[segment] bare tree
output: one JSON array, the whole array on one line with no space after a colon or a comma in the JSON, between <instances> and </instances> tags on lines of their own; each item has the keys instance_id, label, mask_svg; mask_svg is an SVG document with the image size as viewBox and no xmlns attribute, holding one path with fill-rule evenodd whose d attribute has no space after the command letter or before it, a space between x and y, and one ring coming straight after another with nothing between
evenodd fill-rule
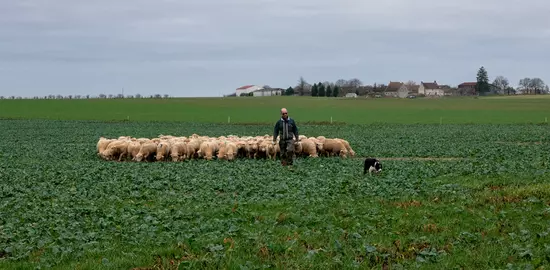
<instances>
[{"instance_id":1,"label":"bare tree","mask_svg":"<svg viewBox=\"0 0 550 270\"><path fill-rule=\"evenodd\" d=\"M535 94L542 94L546 86L543 80L539 78L532 78L529 85L531 90Z\"/></svg>"},{"instance_id":2,"label":"bare tree","mask_svg":"<svg viewBox=\"0 0 550 270\"><path fill-rule=\"evenodd\" d=\"M523 94L541 94L545 91L546 85L542 79L536 77L534 78L524 78L519 81L518 85L518 89L522 91Z\"/></svg>"},{"instance_id":3,"label":"bare tree","mask_svg":"<svg viewBox=\"0 0 550 270\"><path fill-rule=\"evenodd\" d=\"M336 86L341 87L347 87L348 85L348 81L343 79L340 79L336 81L335 84Z\"/></svg>"},{"instance_id":4,"label":"bare tree","mask_svg":"<svg viewBox=\"0 0 550 270\"><path fill-rule=\"evenodd\" d=\"M518 84L518 90L519 90L524 94L529 94L529 89L531 82L530 84L531 79L527 77L520 80Z\"/></svg>"},{"instance_id":5,"label":"bare tree","mask_svg":"<svg viewBox=\"0 0 550 270\"><path fill-rule=\"evenodd\" d=\"M493 84L499 89L499 93L504 93L504 91L508 88L509 84L509 83L508 79L502 76L498 76L494 79ZM510 94L509 90L507 94L510 95Z\"/></svg>"},{"instance_id":6,"label":"bare tree","mask_svg":"<svg viewBox=\"0 0 550 270\"><path fill-rule=\"evenodd\" d=\"M412 80L408 80L405 84L406 87L407 85L407 88L410 88L417 85L416 82Z\"/></svg>"},{"instance_id":7,"label":"bare tree","mask_svg":"<svg viewBox=\"0 0 550 270\"><path fill-rule=\"evenodd\" d=\"M308 85L307 81L301 76L299 80L298 79L298 84L295 88L295 90L297 90L300 96L303 96L306 89Z\"/></svg>"},{"instance_id":8,"label":"bare tree","mask_svg":"<svg viewBox=\"0 0 550 270\"><path fill-rule=\"evenodd\" d=\"M357 88L363 85L363 83L358 79L356 78L354 78L348 81L350 87L355 88Z\"/></svg>"},{"instance_id":9,"label":"bare tree","mask_svg":"<svg viewBox=\"0 0 550 270\"><path fill-rule=\"evenodd\" d=\"M334 83L328 81L325 81L321 83L323 84L325 88L329 86L333 87L334 85Z\"/></svg>"}]
</instances>

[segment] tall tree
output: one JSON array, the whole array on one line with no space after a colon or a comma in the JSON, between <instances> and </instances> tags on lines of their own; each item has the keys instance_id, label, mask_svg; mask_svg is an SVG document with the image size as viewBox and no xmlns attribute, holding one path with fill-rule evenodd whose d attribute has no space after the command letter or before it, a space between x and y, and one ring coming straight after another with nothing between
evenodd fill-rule
<instances>
[{"instance_id":1,"label":"tall tree","mask_svg":"<svg viewBox=\"0 0 550 270\"><path fill-rule=\"evenodd\" d=\"M337 85L336 84L332 92L332 93L334 97L338 97L340 91L340 87Z\"/></svg>"},{"instance_id":2,"label":"tall tree","mask_svg":"<svg viewBox=\"0 0 550 270\"><path fill-rule=\"evenodd\" d=\"M362 86L363 83L358 79L356 78L354 78L350 80L349 79L348 83L350 87L354 88L354 89L359 87Z\"/></svg>"},{"instance_id":3,"label":"tall tree","mask_svg":"<svg viewBox=\"0 0 550 270\"><path fill-rule=\"evenodd\" d=\"M325 89L327 86L331 86L331 88L333 88L335 84L335 83L327 81L323 82L323 84L325 85Z\"/></svg>"},{"instance_id":4,"label":"tall tree","mask_svg":"<svg viewBox=\"0 0 550 270\"><path fill-rule=\"evenodd\" d=\"M405 85L408 89L410 89L417 84L415 83L417 82L410 80L406 82Z\"/></svg>"},{"instance_id":5,"label":"tall tree","mask_svg":"<svg viewBox=\"0 0 550 270\"><path fill-rule=\"evenodd\" d=\"M336 86L340 87L344 87L348 86L348 82L347 81L343 79L340 79L336 81L335 84Z\"/></svg>"},{"instance_id":6,"label":"tall tree","mask_svg":"<svg viewBox=\"0 0 550 270\"><path fill-rule=\"evenodd\" d=\"M488 92L489 92L489 81L487 72L483 66L481 66L477 73L477 77L476 92L481 93L479 94L484 94Z\"/></svg>"},{"instance_id":7,"label":"tall tree","mask_svg":"<svg viewBox=\"0 0 550 270\"><path fill-rule=\"evenodd\" d=\"M321 97L325 96L325 86L320 82L319 81L318 88L318 96L322 96Z\"/></svg>"},{"instance_id":8,"label":"tall tree","mask_svg":"<svg viewBox=\"0 0 550 270\"><path fill-rule=\"evenodd\" d=\"M545 92L545 87L546 85L542 79L536 77L534 78L529 78L527 77L520 80L518 84L520 90L525 94L541 94Z\"/></svg>"},{"instance_id":9,"label":"tall tree","mask_svg":"<svg viewBox=\"0 0 550 270\"><path fill-rule=\"evenodd\" d=\"M316 97L314 96L318 96L318 85L315 83L314 83L311 89L311 96Z\"/></svg>"},{"instance_id":10,"label":"tall tree","mask_svg":"<svg viewBox=\"0 0 550 270\"><path fill-rule=\"evenodd\" d=\"M508 79L502 76L497 76L493 82L494 85L499 89L500 93L504 93L507 88L508 90L509 83ZM508 92L507 94L509 95L510 93Z\"/></svg>"},{"instance_id":11,"label":"tall tree","mask_svg":"<svg viewBox=\"0 0 550 270\"><path fill-rule=\"evenodd\" d=\"M520 80L518 84L518 89L524 94L529 94L530 92L531 79L527 77Z\"/></svg>"},{"instance_id":12,"label":"tall tree","mask_svg":"<svg viewBox=\"0 0 550 270\"><path fill-rule=\"evenodd\" d=\"M291 87L290 87L285 90L285 94L286 96L290 96L294 95L295 92L293 88Z\"/></svg>"},{"instance_id":13,"label":"tall tree","mask_svg":"<svg viewBox=\"0 0 550 270\"><path fill-rule=\"evenodd\" d=\"M328 85L327 86L325 92L326 92L325 95L327 97L331 97L332 95L332 88L330 84Z\"/></svg>"},{"instance_id":14,"label":"tall tree","mask_svg":"<svg viewBox=\"0 0 550 270\"><path fill-rule=\"evenodd\" d=\"M544 91L546 85L545 84L543 80L537 77L536 78L532 78L530 81L529 87L534 94L542 94Z\"/></svg>"},{"instance_id":15,"label":"tall tree","mask_svg":"<svg viewBox=\"0 0 550 270\"><path fill-rule=\"evenodd\" d=\"M298 81L298 86L297 84L296 89L301 97L302 96L303 96L305 91L308 84L305 79L301 76Z\"/></svg>"}]
</instances>

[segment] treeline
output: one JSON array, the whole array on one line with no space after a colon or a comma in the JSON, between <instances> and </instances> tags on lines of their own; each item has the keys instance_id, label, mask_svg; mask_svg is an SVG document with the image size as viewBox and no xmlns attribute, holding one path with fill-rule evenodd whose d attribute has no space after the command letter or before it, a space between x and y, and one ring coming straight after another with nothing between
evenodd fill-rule
<instances>
[{"instance_id":1,"label":"treeline","mask_svg":"<svg viewBox=\"0 0 550 270\"><path fill-rule=\"evenodd\" d=\"M476 79L471 82L476 82L475 91L470 91L467 89L462 89L457 86L452 86L445 84L438 84L440 89L444 90L448 95L503 95L526 94L550 94L549 86L542 79L537 77L531 78L527 77L519 80L517 87L511 86L509 80L503 76L498 76L491 82L487 73L486 69L482 66L478 71ZM349 80L341 79L334 82L327 81L311 84L306 81L303 77L300 77L297 83L294 87L290 87L284 91L284 95L315 96L344 96L349 93L354 93L358 95L381 94L386 91L387 84L381 83L375 83L371 85L364 84L361 80L354 78ZM419 84L414 81L410 80L403 83L409 89L418 89Z\"/></svg>"},{"instance_id":2,"label":"treeline","mask_svg":"<svg viewBox=\"0 0 550 270\"><path fill-rule=\"evenodd\" d=\"M140 98L156 98L154 99L163 98L167 98L171 97L167 94L161 95L162 94L157 94L146 96L140 94L132 95L127 95L119 94L115 95L109 94L108 95L104 94L100 94L96 96L86 95L65 95L67 96L59 95L33 96L33 97L10 96L8 97L0 96L0 99L91 99L89 98L96 99L98 98L103 99L122 99L126 98L130 99L135 98L139 99Z\"/></svg>"},{"instance_id":3,"label":"treeline","mask_svg":"<svg viewBox=\"0 0 550 270\"><path fill-rule=\"evenodd\" d=\"M476 78L476 83L477 83L475 88L477 93L482 94L492 93L495 94L507 94L507 95L520 93L523 94L549 94L550 92L549 86L540 78L536 77L532 78L527 77L519 80L517 88L510 86L509 80L505 77L500 75L495 78L491 84L490 82L487 70L482 66L478 70Z\"/></svg>"},{"instance_id":4,"label":"treeline","mask_svg":"<svg viewBox=\"0 0 550 270\"><path fill-rule=\"evenodd\" d=\"M294 95L298 95L302 96L306 95L324 97L336 97L344 95L351 92L355 93L356 91L359 95L359 91L362 87L362 83L359 79L355 78L350 80L340 79L335 82L331 82L327 81L314 83L313 85L309 83L301 76L296 86L287 88L283 94L289 96Z\"/></svg>"}]
</instances>

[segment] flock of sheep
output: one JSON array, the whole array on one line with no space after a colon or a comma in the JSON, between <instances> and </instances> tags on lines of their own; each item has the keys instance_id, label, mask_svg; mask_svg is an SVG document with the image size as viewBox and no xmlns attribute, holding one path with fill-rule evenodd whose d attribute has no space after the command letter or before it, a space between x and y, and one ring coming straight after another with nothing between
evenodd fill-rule
<instances>
[{"instance_id":1,"label":"flock of sheep","mask_svg":"<svg viewBox=\"0 0 550 270\"><path fill-rule=\"evenodd\" d=\"M279 143L272 144L272 136L268 135L260 136L245 136L241 137L233 135L216 137L202 136L195 134L188 137L179 137L168 135L161 135L157 138L135 138L128 136L121 136L116 139L101 137L97 143L97 155L106 160L114 160L123 161L127 160L138 161L163 161L170 160L175 162L193 159L202 159L211 160L215 158L222 160L233 160L237 158L266 158L275 160L280 155ZM337 156L344 158L348 157L356 156L348 141L339 138L311 137L300 135L299 140L295 142L295 157L302 157Z\"/></svg>"}]
</instances>

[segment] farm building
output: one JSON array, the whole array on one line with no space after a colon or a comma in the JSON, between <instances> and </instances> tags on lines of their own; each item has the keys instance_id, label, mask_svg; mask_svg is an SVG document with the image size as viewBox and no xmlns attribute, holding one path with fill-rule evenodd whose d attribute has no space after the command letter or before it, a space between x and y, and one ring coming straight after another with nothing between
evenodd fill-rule
<instances>
[{"instance_id":1,"label":"farm building","mask_svg":"<svg viewBox=\"0 0 550 270\"><path fill-rule=\"evenodd\" d=\"M444 96L444 90L440 88L436 81L432 82L421 82L418 91L419 94L422 94L428 96Z\"/></svg>"},{"instance_id":2,"label":"farm building","mask_svg":"<svg viewBox=\"0 0 550 270\"><path fill-rule=\"evenodd\" d=\"M409 91L409 95L418 95L419 85L413 84L415 85L408 85L407 87Z\"/></svg>"},{"instance_id":3,"label":"farm building","mask_svg":"<svg viewBox=\"0 0 550 270\"><path fill-rule=\"evenodd\" d=\"M236 96L238 97L242 95L240 94L248 94L258 90L264 89L263 86L259 85L246 85L236 89Z\"/></svg>"},{"instance_id":4,"label":"farm building","mask_svg":"<svg viewBox=\"0 0 550 270\"><path fill-rule=\"evenodd\" d=\"M477 82L464 82L458 85L458 92L464 95L475 95L477 92L476 88L477 84ZM489 93L498 93L500 89L495 85L491 83L489 83Z\"/></svg>"},{"instance_id":5,"label":"farm building","mask_svg":"<svg viewBox=\"0 0 550 270\"><path fill-rule=\"evenodd\" d=\"M257 90L252 92L254 97L261 96L279 96L283 94L284 89L278 88L262 88L264 89Z\"/></svg>"},{"instance_id":6,"label":"farm building","mask_svg":"<svg viewBox=\"0 0 550 270\"><path fill-rule=\"evenodd\" d=\"M348 93L344 96L347 98L357 98L357 94L355 93Z\"/></svg>"},{"instance_id":7,"label":"farm building","mask_svg":"<svg viewBox=\"0 0 550 270\"><path fill-rule=\"evenodd\" d=\"M477 84L477 82L464 82L458 85L458 90L461 94L466 95L473 95L476 93L476 89L475 88Z\"/></svg>"},{"instance_id":8,"label":"farm building","mask_svg":"<svg viewBox=\"0 0 550 270\"><path fill-rule=\"evenodd\" d=\"M408 88L404 83L400 82L390 82L384 91L384 95L387 96L404 98L408 96L409 92Z\"/></svg>"}]
</instances>

